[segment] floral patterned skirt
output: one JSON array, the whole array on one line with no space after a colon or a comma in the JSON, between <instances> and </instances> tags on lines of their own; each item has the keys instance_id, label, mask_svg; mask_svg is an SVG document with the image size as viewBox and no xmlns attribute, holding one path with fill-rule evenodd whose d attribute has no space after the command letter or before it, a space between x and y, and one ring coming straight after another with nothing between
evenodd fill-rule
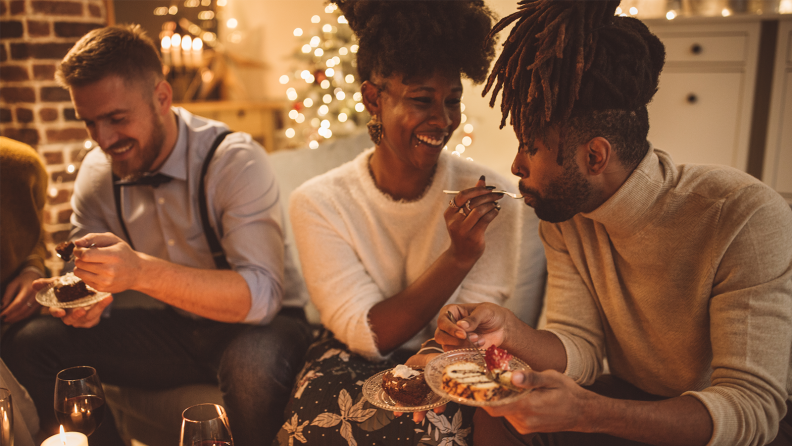
<instances>
[{"instance_id":1,"label":"floral patterned skirt","mask_svg":"<svg viewBox=\"0 0 792 446\"><path fill-rule=\"evenodd\" d=\"M329 331L325 331L311 346L307 352L305 365L296 380L292 395L285 411L285 421L272 446L298 446L302 444L329 446L383 445L466 446L471 445L473 408L449 403L442 415L430 411L421 423L415 424L410 413L397 417L391 412L373 406L363 397L362 386L370 376L398 365L392 361L375 363L349 351L345 345L334 338Z\"/></svg>"}]
</instances>

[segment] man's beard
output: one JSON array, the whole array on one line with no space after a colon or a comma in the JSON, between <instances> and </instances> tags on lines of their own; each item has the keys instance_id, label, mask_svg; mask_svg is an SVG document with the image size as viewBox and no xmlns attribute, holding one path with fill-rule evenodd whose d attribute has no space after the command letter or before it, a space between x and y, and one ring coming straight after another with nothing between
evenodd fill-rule
<instances>
[{"instance_id":1,"label":"man's beard","mask_svg":"<svg viewBox=\"0 0 792 446\"><path fill-rule=\"evenodd\" d=\"M569 220L582 210L583 205L593 196L593 188L584 178L573 161L569 160L564 165L564 173L556 180L551 183L544 198L536 189L523 187L521 182L519 188L523 196L531 196L534 200L532 205L538 218L551 223L559 223Z\"/></svg>"},{"instance_id":2,"label":"man's beard","mask_svg":"<svg viewBox=\"0 0 792 446\"><path fill-rule=\"evenodd\" d=\"M125 181L134 181L140 178L144 173L149 172L155 161L159 155L165 140L165 132L164 125L161 121L157 119L157 115L152 111L152 130L147 141L140 146L140 151L139 156L131 160L125 161L115 161L110 157L113 173L117 176ZM133 139L124 139L113 145L111 149L128 145L129 143L138 144Z\"/></svg>"}]
</instances>

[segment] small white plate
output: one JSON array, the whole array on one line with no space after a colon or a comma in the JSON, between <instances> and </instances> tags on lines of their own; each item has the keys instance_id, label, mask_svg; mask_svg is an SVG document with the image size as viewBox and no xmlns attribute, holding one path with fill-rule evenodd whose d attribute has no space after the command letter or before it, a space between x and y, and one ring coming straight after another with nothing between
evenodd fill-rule
<instances>
[{"instance_id":1,"label":"small white plate","mask_svg":"<svg viewBox=\"0 0 792 446\"><path fill-rule=\"evenodd\" d=\"M426 398L423 405L417 406L403 406L392 400L382 388L382 376L393 369L389 369L378 373L367 379L363 386L363 395L371 404L379 408L396 412L409 412L426 411L445 404L449 401L441 397L436 394L431 392Z\"/></svg>"},{"instance_id":2,"label":"small white plate","mask_svg":"<svg viewBox=\"0 0 792 446\"><path fill-rule=\"evenodd\" d=\"M449 365L457 362L466 361L473 362L486 367L482 360L483 350L480 350L481 356L476 353L477 349L469 348L450 351L442 354L429 361L425 369L425 378L427 383L434 392L444 398L465 405L477 407L494 407L509 404L513 402L526 392L514 393L498 400L490 401L482 401L451 395L442 389L442 378L444 369ZM515 357L509 361L510 370L516 371L523 370L530 370L530 367L523 361Z\"/></svg>"},{"instance_id":3,"label":"small white plate","mask_svg":"<svg viewBox=\"0 0 792 446\"><path fill-rule=\"evenodd\" d=\"M42 305L48 307L60 308L65 309L83 307L92 305L111 295L110 293L98 291L86 284L87 288L95 293L95 294L69 302L61 302L57 300L54 291L54 287L59 284L66 278L74 277L74 273L69 273L58 278L45 288L39 291L36 296L37 302Z\"/></svg>"}]
</instances>

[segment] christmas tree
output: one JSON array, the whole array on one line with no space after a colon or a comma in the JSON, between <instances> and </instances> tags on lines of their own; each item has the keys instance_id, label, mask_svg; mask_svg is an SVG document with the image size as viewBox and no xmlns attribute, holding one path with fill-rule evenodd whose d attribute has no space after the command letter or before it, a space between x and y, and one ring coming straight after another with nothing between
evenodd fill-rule
<instances>
[{"instance_id":1,"label":"christmas tree","mask_svg":"<svg viewBox=\"0 0 792 446\"><path fill-rule=\"evenodd\" d=\"M291 73L282 75L279 82L287 87L286 94L293 105L288 115L290 119L285 126L286 147L292 148L308 146L313 149L318 148L320 143L335 137L341 137L363 131L370 117L363 104L358 73L356 67L357 39L347 22L334 3L324 8L324 14L311 16L312 27L310 33L298 27L293 34L299 39L293 55L294 67ZM461 125L445 148L460 157L473 142L473 125L464 113L465 106L462 102Z\"/></svg>"}]
</instances>

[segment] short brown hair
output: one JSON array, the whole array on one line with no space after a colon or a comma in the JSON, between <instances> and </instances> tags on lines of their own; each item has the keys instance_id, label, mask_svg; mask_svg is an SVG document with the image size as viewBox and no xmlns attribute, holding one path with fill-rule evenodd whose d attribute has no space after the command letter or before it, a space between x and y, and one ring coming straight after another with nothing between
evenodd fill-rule
<instances>
[{"instance_id":1,"label":"short brown hair","mask_svg":"<svg viewBox=\"0 0 792 446\"><path fill-rule=\"evenodd\" d=\"M85 86L101 80L110 75L117 75L127 82L145 80L163 80L162 62L154 43L139 25L124 25L101 28L93 30L81 38L67 54L62 61L56 73L56 79L64 88Z\"/></svg>"}]
</instances>

